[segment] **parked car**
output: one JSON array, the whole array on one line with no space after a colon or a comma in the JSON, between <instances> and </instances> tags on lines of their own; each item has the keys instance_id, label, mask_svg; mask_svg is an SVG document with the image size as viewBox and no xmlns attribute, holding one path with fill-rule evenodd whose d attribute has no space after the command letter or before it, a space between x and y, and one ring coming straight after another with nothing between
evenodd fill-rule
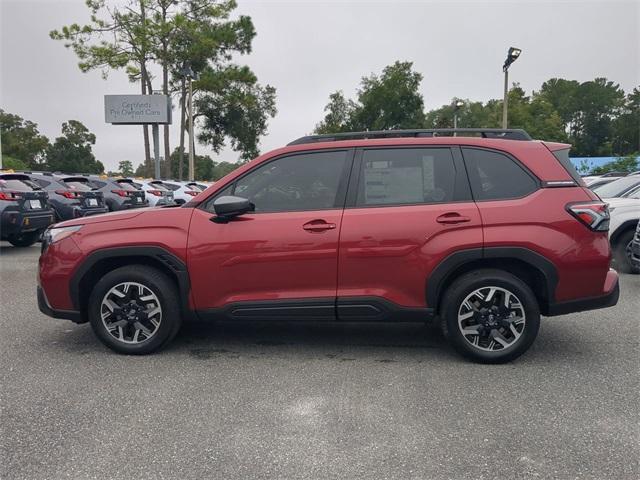
<instances>
[{"instance_id":1,"label":"parked car","mask_svg":"<svg viewBox=\"0 0 640 480\"><path fill-rule=\"evenodd\" d=\"M116 178L104 176L90 176L88 178L94 188L103 193L105 202L110 212L135 208L148 207L149 203L144 192L133 184L133 180L126 178Z\"/></svg>"},{"instance_id":2,"label":"parked car","mask_svg":"<svg viewBox=\"0 0 640 480\"><path fill-rule=\"evenodd\" d=\"M193 182L184 182L185 185L189 188L193 190L196 190L203 191L207 189L209 185L203 183Z\"/></svg>"},{"instance_id":3,"label":"parked car","mask_svg":"<svg viewBox=\"0 0 640 480\"><path fill-rule=\"evenodd\" d=\"M50 203L55 215L56 222L64 220L109 212L104 200L103 193L95 190L87 177L75 175L59 174L48 172L26 172L31 180L48 193Z\"/></svg>"},{"instance_id":4,"label":"parked car","mask_svg":"<svg viewBox=\"0 0 640 480\"><path fill-rule=\"evenodd\" d=\"M636 272L636 273L640 273L640 220L637 226L636 231L631 243L630 261L632 266L632 270Z\"/></svg>"},{"instance_id":5,"label":"parked car","mask_svg":"<svg viewBox=\"0 0 640 480\"><path fill-rule=\"evenodd\" d=\"M608 172L601 175L587 175L582 177L587 186L591 186L594 182L601 180L607 179L614 180L618 178L627 176L627 172Z\"/></svg>"},{"instance_id":6,"label":"parked car","mask_svg":"<svg viewBox=\"0 0 640 480\"><path fill-rule=\"evenodd\" d=\"M99 340L117 352L136 354L150 353L168 344L178 331L183 318L246 320L251 319L344 321L439 321L447 339L462 354L479 362L508 362L525 352L536 338L541 317L613 306L619 298L618 274L609 267L608 206L586 187L568 159L569 144L534 141L522 130L479 130L483 138L473 137L468 129L458 129L456 137L446 137L433 130L366 132L304 137L242 166L180 208L120 212L103 218L84 218L65 222L47 231L40 260L38 298L40 309L49 316L90 323Z\"/></svg>"},{"instance_id":7,"label":"parked car","mask_svg":"<svg viewBox=\"0 0 640 480\"><path fill-rule=\"evenodd\" d=\"M589 180L585 182L586 186L593 190L602 186L606 185L615 181L617 179L614 177L608 177L606 178L597 178Z\"/></svg>"},{"instance_id":8,"label":"parked car","mask_svg":"<svg viewBox=\"0 0 640 480\"><path fill-rule=\"evenodd\" d=\"M611 182L591 189L600 197L604 199L622 197L627 193L632 191L640 185L640 176L628 176L626 177L619 178Z\"/></svg>"},{"instance_id":9,"label":"parked car","mask_svg":"<svg viewBox=\"0 0 640 480\"><path fill-rule=\"evenodd\" d=\"M640 189L636 189L625 197L621 198L617 198L607 199L611 216L609 233L611 246L616 266L619 270L630 273L640 273L640 268L639 270L631 257L632 249L632 242L638 221L640 220Z\"/></svg>"},{"instance_id":10,"label":"parked car","mask_svg":"<svg viewBox=\"0 0 640 480\"><path fill-rule=\"evenodd\" d=\"M38 185L31 181L26 174L5 171L0 173L0 240L6 240L16 247L26 247L36 243L45 229L54 222L54 214L49 204L47 192L43 191Z\"/></svg>"},{"instance_id":11,"label":"parked car","mask_svg":"<svg viewBox=\"0 0 640 480\"><path fill-rule=\"evenodd\" d=\"M186 182L182 182L173 180L162 180L162 184L167 188L173 191L174 197L175 202L181 205L193 200L193 198L199 194L201 190L196 188L193 186L188 186Z\"/></svg>"},{"instance_id":12,"label":"parked car","mask_svg":"<svg viewBox=\"0 0 640 480\"><path fill-rule=\"evenodd\" d=\"M173 191L169 189L160 181L148 179L134 179L132 181L134 186L145 192L146 198L149 202L149 206L159 206L176 205L174 200Z\"/></svg>"}]
</instances>

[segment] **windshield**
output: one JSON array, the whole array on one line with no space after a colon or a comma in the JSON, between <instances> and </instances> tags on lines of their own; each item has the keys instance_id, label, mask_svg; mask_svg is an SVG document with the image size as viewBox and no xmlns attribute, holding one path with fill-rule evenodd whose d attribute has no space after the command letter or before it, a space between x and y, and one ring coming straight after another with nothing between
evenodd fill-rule
<instances>
[{"instance_id":1,"label":"windshield","mask_svg":"<svg viewBox=\"0 0 640 480\"><path fill-rule=\"evenodd\" d=\"M128 180L119 180L115 182L124 190L131 191L138 191L138 190L135 186L132 181Z\"/></svg>"},{"instance_id":2,"label":"windshield","mask_svg":"<svg viewBox=\"0 0 640 480\"><path fill-rule=\"evenodd\" d=\"M162 185L171 191L175 191L179 189L180 187L180 185L173 184L169 183L163 182Z\"/></svg>"},{"instance_id":3,"label":"windshield","mask_svg":"<svg viewBox=\"0 0 640 480\"><path fill-rule=\"evenodd\" d=\"M156 190L163 191L170 191L166 186L161 183L153 183L153 182L149 184L149 186Z\"/></svg>"},{"instance_id":4,"label":"windshield","mask_svg":"<svg viewBox=\"0 0 640 480\"><path fill-rule=\"evenodd\" d=\"M625 199L626 198L640 199L640 185L633 190L624 195Z\"/></svg>"},{"instance_id":5,"label":"windshield","mask_svg":"<svg viewBox=\"0 0 640 480\"><path fill-rule=\"evenodd\" d=\"M80 191L91 191L92 189L91 185L88 180L84 179L66 179L62 181L66 187L73 190Z\"/></svg>"},{"instance_id":6,"label":"windshield","mask_svg":"<svg viewBox=\"0 0 640 480\"><path fill-rule=\"evenodd\" d=\"M611 198L618 197L629 189L637 185L640 185L640 178L633 176L635 177L624 177L603 185L593 188L593 191L602 198Z\"/></svg>"}]
</instances>

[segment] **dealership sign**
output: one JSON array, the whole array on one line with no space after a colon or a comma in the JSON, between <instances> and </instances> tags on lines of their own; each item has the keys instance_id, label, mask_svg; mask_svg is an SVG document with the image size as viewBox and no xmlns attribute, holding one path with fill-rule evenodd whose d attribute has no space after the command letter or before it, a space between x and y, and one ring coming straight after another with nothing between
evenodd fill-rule
<instances>
[{"instance_id":1,"label":"dealership sign","mask_svg":"<svg viewBox=\"0 0 640 480\"><path fill-rule=\"evenodd\" d=\"M105 95L105 119L106 123L117 124L171 124L171 106L170 97L163 95Z\"/></svg>"}]
</instances>

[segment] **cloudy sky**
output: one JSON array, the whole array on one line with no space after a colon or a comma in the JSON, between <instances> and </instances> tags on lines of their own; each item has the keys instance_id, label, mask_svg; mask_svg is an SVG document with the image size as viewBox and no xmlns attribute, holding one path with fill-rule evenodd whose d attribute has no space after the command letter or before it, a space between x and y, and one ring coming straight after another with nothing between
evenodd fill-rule
<instances>
[{"instance_id":1,"label":"cloudy sky","mask_svg":"<svg viewBox=\"0 0 640 480\"><path fill-rule=\"evenodd\" d=\"M312 131L321 117L329 94L339 88L352 97L362 76L377 72L397 60L410 61L425 76L421 88L428 109L448 103L454 96L479 100L502 97L502 63L509 45L521 47L524 53L510 71L510 77L529 92L552 76L585 81L602 75L618 83L627 91L640 84L640 1L480 1L315 1L311 0L277 1L238 0L238 13L252 16L257 32L252 54L237 59L253 68L261 82L276 86L278 115L270 121L268 134L261 143L264 152ZM140 126L110 126L104 123L103 94L138 93L138 87L129 83L123 72L113 72L105 82L98 72L80 73L74 53L48 37L48 31L68 24L88 22L88 11L83 0L0 0L0 107L37 123L41 131L52 139L59 135L62 121L78 119L97 135L95 154L108 168L115 169L119 160L130 160L137 164L144 158ZM235 162L238 154L226 150L214 158ZM172 150L177 142L177 129L172 128ZM201 145L198 152L209 150Z\"/></svg>"}]
</instances>

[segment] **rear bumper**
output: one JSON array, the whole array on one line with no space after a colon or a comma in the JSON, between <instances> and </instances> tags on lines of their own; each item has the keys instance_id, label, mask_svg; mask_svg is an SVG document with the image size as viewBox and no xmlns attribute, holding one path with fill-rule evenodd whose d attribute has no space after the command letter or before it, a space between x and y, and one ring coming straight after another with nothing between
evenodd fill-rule
<instances>
[{"instance_id":1,"label":"rear bumper","mask_svg":"<svg viewBox=\"0 0 640 480\"><path fill-rule=\"evenodd\" d=\"M44 210L36 212L29 212L11 211L3 212L1 219L1 223L2 237L32 231L43 230L54 222L54 215L52 210Z\"/></svg>"},{"instance_id":2,"label":"rear bumper","mask_svg":"<svg viewBox=\"0 0 640 480\"><path fill-rule=\"evenodd\" d=\"M604 286L604 294L600 296L578 299L569 301L550 304L545 316L554 316L561 315L583 311L592 310L610 307L617 304L619 297L619 286L618 275L615 270L610 269L607 274Z\"/></svg>"},{"instance_id":3,"label":"rear bumper","mask_svg":"<svg viewBox=\"0 0 640 480\"><path fill-rule=\"evenodd\" d=\"M53 318L60 319L67 319L72 321L75 323L83 323L83 321L80 312L76 311L62 310L56 310L52 308L49 304L42 288L43 287L37 286L37 298L39 310L44 314Z\"/></svg>"}]
</instances>

